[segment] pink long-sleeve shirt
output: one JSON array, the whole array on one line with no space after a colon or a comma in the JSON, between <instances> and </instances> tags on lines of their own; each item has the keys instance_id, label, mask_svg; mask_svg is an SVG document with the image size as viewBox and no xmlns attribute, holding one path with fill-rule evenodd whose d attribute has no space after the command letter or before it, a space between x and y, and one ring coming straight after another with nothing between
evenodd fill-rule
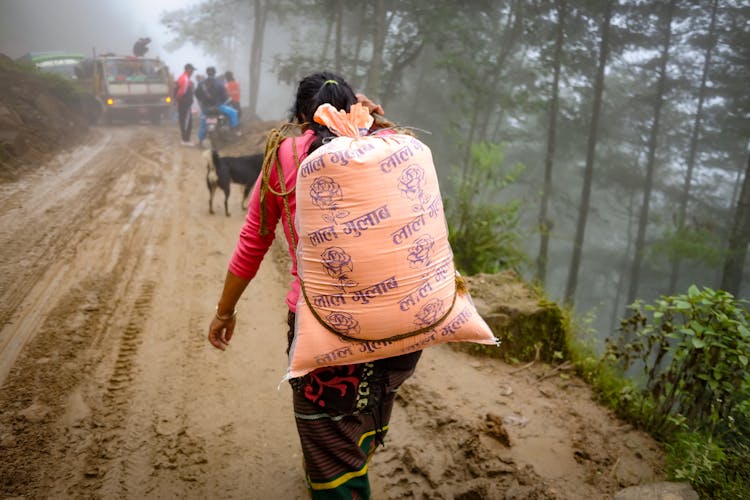
<instances>
[{"instance_id":1,"label":"pink long-sleeve shirt","mask_svg":"<svg viewBox=\"0 0 750 500\"><path fill-rule=\"evenodd\" d=\"M295 311L300 292L300 286L297 270L297 262L289 228L294 226L294 218L296 211L296 195L294 191L287 197L292 221L288 220L285 212L283 198L273 193L289 191L296 185L297 167L293 158L292 141L296 142L296 149L300 163L306 158L310 146L315 139L314 131L308 129L299 137L286 139L280 144L278 154L284 178L284 189L280 186L277 167L272 166L269 178L270 189L266 192L265 223L270 232L264 236L260 235L260 189L262 181L260 178L255 184L249 201L247 216L229 264L229 271L241 278L251 280L255 275L266 253L274 240L276 225L281 219L292 264L291 271L293 279L286 297L286 303L291 311ZM296 230L294 241L297 241Z\"/></svg>"}]
</instances>

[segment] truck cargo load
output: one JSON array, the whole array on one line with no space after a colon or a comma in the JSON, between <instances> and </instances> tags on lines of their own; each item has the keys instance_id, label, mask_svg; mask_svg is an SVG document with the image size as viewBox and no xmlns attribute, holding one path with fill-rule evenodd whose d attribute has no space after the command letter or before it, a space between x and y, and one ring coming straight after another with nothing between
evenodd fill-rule
<instances>
[{"instance_id":1,"label":"truck cargo load","mask_svg":"<svg viewBox=\"0 0 750 500\"><path fill-rule=\"evenodd\" d=\"M81 62L78 68L79 80L86 83L100 105L101 116L105 122L110 123L116 120L132 120L147 119L156 124L160 123L171 105L171 79L166 65L157 58L111 55L107 54Z\"/></svg>"}]
</instances>

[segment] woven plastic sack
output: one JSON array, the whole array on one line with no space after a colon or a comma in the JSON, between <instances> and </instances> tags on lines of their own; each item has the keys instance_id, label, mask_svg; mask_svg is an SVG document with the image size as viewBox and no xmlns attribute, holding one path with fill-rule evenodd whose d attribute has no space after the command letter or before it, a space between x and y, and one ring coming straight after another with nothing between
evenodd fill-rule
<instances>
[{"instance_id":1,"label":"woven plastic sack","mask_svg":"<svg viewBox=\"0 0 750 500\"><path fill-rule=\"evenodd\" d=\"M296 186L297 263L302 292L297 307L295 333L287 378L298 377L319 367L364 362L408 353L445 342L469 341L484 344L497 344L497 340L476 310L467 291L456 285L457 281L437 177L429 148L415 137L403 134L366 135L373 119L365 108L355 104L349 114L324 104L315 114L315 120L325 125L338 136L309 155L299 168Z\"/></svg>"}]
</instances>

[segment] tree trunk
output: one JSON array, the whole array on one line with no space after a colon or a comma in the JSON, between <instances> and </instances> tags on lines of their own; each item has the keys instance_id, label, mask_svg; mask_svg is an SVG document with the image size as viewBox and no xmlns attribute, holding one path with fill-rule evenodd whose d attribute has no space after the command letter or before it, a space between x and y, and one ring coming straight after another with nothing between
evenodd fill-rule
<instances>
[{"instance_id":1,"label":"tree trunk","mask_svg":"<svg viewBox=\"0 0 750 500\"><path fill-rule=\"evenodd\" d=\"M505 63L513 52L522 32L523 22L523 1L515 0L511 3L509 12L502 30L502 41L498 49L498 59L493 65L492 71L485 73L480 77L483 83L484 92L477 92L473 95L474 103L471 111L472 115L464 149L464 163L462 175L462 185L466 183L471 163L471 148L473 143L489 139L487 131L490 115L499 115L495 103L497 92L496 90L502 80L503 73L506 68Z\"/></svg>"},{"instance_id":2,"label":"tree trunk","mask_svg":"<svg viewBox=\"0 0 750 500\"><path fill-rule=\"evenodd\" d=\"M365 29L356 29L356 35L355 48L349 77L350 77L349 83L355 87L353 88L364 88L366 78L359 74L360 61L360 57L365 36ZM363 12L365 15L369 15L369 4L365 4L363 7Z\"/></svg>"},{"instance_id":3,"label":"tree trunk","mask_svg":"<svg viewBox=\"0 0 750 500\"><path fill-rule=\"evenodd\" d=\"M324 38L324 42L321 56L324 61L328 58L328 51L331 41L333 34L333 30L335 21L335 17L331 16L327 17L326 24L326 32Z\"/></svg>"},{"instance_id":4,"label":"tree trunk","mask_svg":"<svg viewBox=\"0 0 750 500\"><path fill-rule=\"evenodd\" d=\"M617 321L620 310L620 302L624 291L625 277L628 272L628 258L633 241L633 236L632 232L635 208L635 191L632 191L629 199L628 210L628 222L626 232L627 239L626 244L619 267L619 277L617 283L615 298L613 304L610 320L610 332L615 332L618 327ZM636 169L639 167L636 164Z\"/></svg>"},{"instance_id":5,"label":"tree trunk","mask_svg":"<svg viewBox=\"0 0 750 500\"><path fill-rule=\"evenodd\" d=\"M701 123L703 116L703 108L707 87L706 83L711 59L711 55L718 38L715 33L716 17L718 0L713 0L708 36L710 42L705 53L697 106L691 137L687 162L687 170L683 189L680 200L677 219L677 235L680 236L685 226L685 220L693 176L695 160L700 133ZM668 290L668 295L674 295L680 270L681 259L679 255L675 255L672 265Z\"/></svg>"},{"instance_id":6,"label":"tree trunk","mask_svg":"<svg viewBox=\"0 0 750 500\"><path fill-rule=\"evenodd\" d=\"M553 78L551 92L545 166L544 182L539 214L540 246L536 264L537 264L536 280L543 286L545 282L548 254L549 236L553 223L547 217L548 204L552 187L552 172L556 146L556 127L559 103L559 84L561 69L562 52L564 40L565 19L567 6L565 0L557 0L556 5L558 20L553 66Z\"/></svg>"},{"instance_id":7,"label":"tree trunk","mask_svg":"<svg viewBox=\"0 0 750 500\"><path fill-rule=\"evenodd\" d=\"M336 8L335 16L336 30L335 37L334 69L337 74L341 74L342 66L342 38L343 16L343 0L337 0L335 8Z\"/></svg>"},{"instance_id":8,"label":"tree trunk","mask_svg":"<svg viewBox=\"0 0 750 500\"><path fill-rule=\"evenodd\" d=\"M257 102L259 86L261 78L261 67L265 26L268 13L268 4L267 0L254 0L254 26L249 65L248 98L248 115L253 121L259 118L257 114Z\"/></svg>"},{"instance_id":9,"label":"tree trunk","mask_svg":"<svg viewBox=\"0 0 750 500\"><path fill-rule=\"evenodd\" d=\"M513 54L523 32L524 10L524 2L520 0L514 0L511 4L505 23L502 29L502 40L498 50L498 57L494 65L494 70L483 78L486 93L476 95L476 101L475 105L479 107L481 114L476 128L475 135L480 140L488 140L495 135L495 129L491 135L488 131L491 120L498 118L501 112L497 110L503 106L496 106L495 103L501 90L507 60Z\"/></svg>"},{"instance_id":10,"label":"tree trunk","mask_svg":"<svg viewBox=\"0 0 750 500\"><path fill-rule=\"evenodd\" d=\"M387 12L385 0L375 0L375 15L373 21L373 30L372 55L367 78L365 93L371 98L380 100L379 90L381 90L381 84L383 69L383 55L385 44L385 40L387 29Z\"/></svg>"},{"instance_id":11,"label":"tree trunk","mask_svg":"<svg viewBox=\"0 0 750 500\"><path fill-rule=\"evenodd\" d=\"M420 60L418 75L414 86L413 84L412 97L410 100L410 112L404 116L406 122L415 120L423 106L422 99L425 83L429 78L434 70L433 63L435 59L434 50L434 44L427 44L424 49L425 53Z\"/></svg>"},{"instance_id":12,"label":"tree trunk","mask_svg":"<svg viewBox=\"0 0 750 500\"><path fill-rule=\"evenodd\" d=\"M404 70L408 67L413 66L424 46L424 40L420 37L416 37L419 41L407 51L400 54L394 58L391 69L387 77L383 86L383 94L380 100L381 105L385 108L389 102L389 98L396 94L396 87L401 78Z\"/></svg>"},{"instance_id":13,"label":"tree trunk","mask_svg":"<svg viewBox=\"0 0 750 500\"><path fill-rule=\"evenodd\" d=\"M582 192L572 258L565 294L566 303L573 305L576 291L586 224L589 209L598 129L604 86L604 76L609 48L610 24L615 0L609 0L606 4L601 30L601 36L598 65L595 81L593 107L588 138L586 162Z\"/></svg>"},{"instance_id":14,"label":"tree trunk","mask_svg":"<svg viewBox=\"0 0 750 500\"><path fill-rule=\"evenodd\" d=\"M727 253L724 265L720 288L736 296L739 294L741 285L748 245L750 241L750 153L748 159L741 191L737 204L729 238Z\"/></svg>"},{"instance_id":15,"label":"tree trunk","mask_svg":"<svg viewBox=\"0 0 750 500\"><path fill-rule=\"evenodd\" d=\"M234 28L231 33L226 35L224 37L224 45L225 49L223 52L222 63L222 67L227 68L232 68L236 62L236 54L237 40L236 36L232 33L236 33L235 32Z\"/></svg>"},{"instance_id":16,"label":"tree trunk","mask_svg":"<svg viewBox=\"0 0 750 500\"><path fill-rule=\"evenodd\" d=\"M476 134L479 111L481 105L479 102L475 102L472 112L471 119L469 123L469 128L466 137L466 142L464 146L463 158L463 166L461 180L461 184L462 188L466 186L468 182L470 168L472 159L471 154L471 146L475 139L475 134Z\"/></svg>"},{"instance_id":17,"label":"tree trunk","mask_svg":"<svg viewBox=\"0 0 750 500\"><path fill-rule=\"evenodd\" d=\"M634 251L634 257L631 269L631 274L627 298L628 305L635 301L639 285L640 271L644 253L646 229L647 229L655 166L655 158L658 142L661 112L663 105L667 79L667 66L671 41L671 26L675 0L670 0L667 9L665 23L665 38L661 55L659 80L658 80L654 106L654 117L650 132L646 169L646 175L643 198Z\"/></svg>"},{"instance_id":18,"label":"tree trunk","mask_svg":"<svg viewBox=\"0 0 750 500\"><path fill-rule=\"evenodd\" d=\"M741 164L740 166L739 164L733 185L731 199L728 208L731 209L738 204L738 200L742 190L743 184L743 176L744 170ZM750 151L750 139L749 137L745 144L744 151Z\"/></svg>"}]
</instances>

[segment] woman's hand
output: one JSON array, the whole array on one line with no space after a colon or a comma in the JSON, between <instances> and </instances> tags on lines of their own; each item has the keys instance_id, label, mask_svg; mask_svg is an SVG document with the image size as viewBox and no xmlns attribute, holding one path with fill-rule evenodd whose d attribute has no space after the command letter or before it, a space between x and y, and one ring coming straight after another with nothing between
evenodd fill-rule
<instances>
[{"instance_id":1,"label":"woman's hand","mask_svg":"<svg viewBox=\"0 0 750 500\"><path fill-rule=\"evenodd\" d=\"M381 115L385 115L384 111L381 105L375 103L364 94L358 93L356 97L359 103L365 106L369 110L371 114L373 113Z\"/></svg>"},{"instance_id":2,"label":"woman's hand","mask_svg":"<svg viewBox=\"0 0 750 500\"><path fill-rule=\"evenodd\" d=\"M250 280L238 277L229 270L227 272L221 297L216 308L216 313L209 326L208 339L211 344L218 349L225 350L231 340L236 324L236 305L240 297L247 286Z\"/></svg>"},{"instance_id":3,"label":"woman's hand","mask_svg":"<svg viewBox=\"0 0 750 500\"><path fill-rule=\"evenodd\" d=\"M236 316L233 315L226 319L221 319L215 316L212 320L209 327L208 338L209 342L216 348L225 351L232 337L236 323Z\"/></svg>"}]
</instances>

